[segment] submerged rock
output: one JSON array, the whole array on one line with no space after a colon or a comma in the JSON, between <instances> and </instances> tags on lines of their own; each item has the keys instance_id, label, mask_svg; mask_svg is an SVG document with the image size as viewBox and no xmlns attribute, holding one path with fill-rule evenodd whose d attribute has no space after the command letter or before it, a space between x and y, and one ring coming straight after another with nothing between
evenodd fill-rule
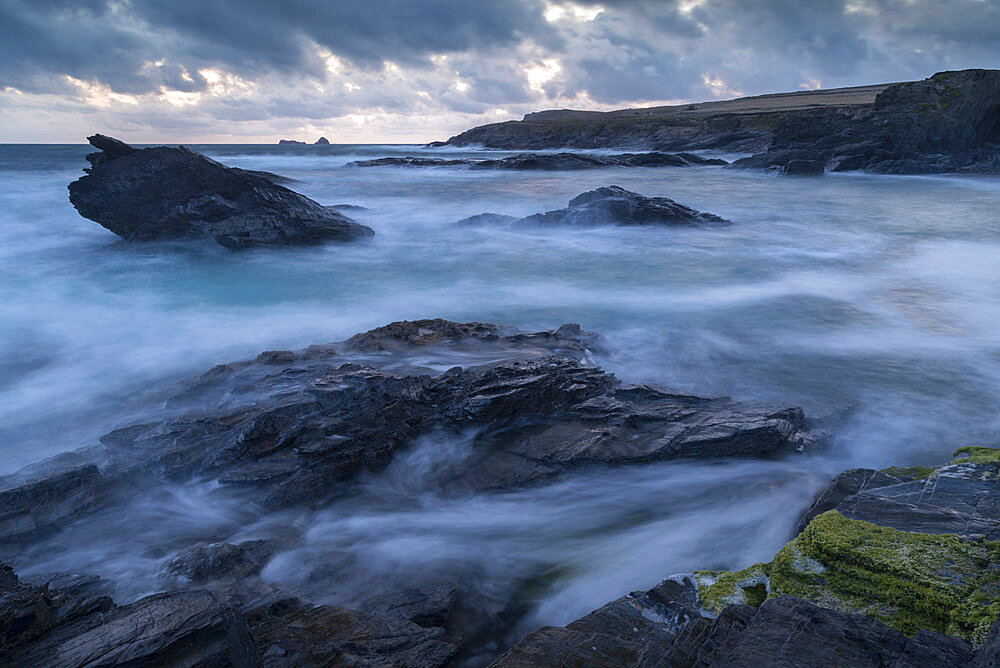
<instances>
[{"instance_id":1,"label":"submerged rock","mask_svg":"<svg viewBox=\"0 0 1000 668\"><path fill-rule=\"evenodd\" d=\"M636 225L693 226L729 224L730 221L710 213L701 212L664 197L648 197L624 189L618 186L606 186L579 195L569 202L567 208L536 214L519 219L514 217L491 213L484 213L461 220L460 224L593 225Z\"/></svg>"},{"instance_id":2,"label":"submerged rock","mask_svg":"<svg viewBox=\"0 0 1000 668\"><path fill-rule=\"evenodd\" d=\"M208 236L230 249L354 241L374 236L371 229L274 182L273 178L244 170L226 167L185 147L160 147L136 149L112 138L96 135L89 141L103 151L86 156L93 168L84 170L89 174L69 184L70 200L81 214L129 241Z\"/></svg>"}]
</instances>

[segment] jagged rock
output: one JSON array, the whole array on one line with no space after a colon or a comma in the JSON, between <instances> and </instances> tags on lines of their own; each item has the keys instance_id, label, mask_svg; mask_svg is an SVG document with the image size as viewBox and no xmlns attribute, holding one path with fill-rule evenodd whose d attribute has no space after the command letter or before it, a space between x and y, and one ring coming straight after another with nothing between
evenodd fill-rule
<instances>
[{"instance_id":1,"label":"jagged rock","mask_svg":"<svg viewBox=\"0 0 1000 668\"><path fill-rule=\"evenodd\" d=\"M254 540L238 544L220 543L207 546L197 546L182 553L176 557L165 568L170 574L183 577L195 583L202 583L210 580L227 579L238 579L259 574L276 547L272 542L265 540Z\"/></svg>"},{"instance_id":2,"label":"jagged rock","mask_svg":"<svg viewBox=\"0 0 1000 668\"><path fill-rule=\"evenodd\" d=\"M923 479L906 479L866 470L849 471L841 474L827 487L840 489L822 501L818 498L814 507L834 508L847 517L905 531L987 538L994 540L1000 538L1000 486L996 482L1000 467L1000 459L991 448L968 448L955 453L976 452L981 454L968 457L958 456L952 463L930 470L921 471ZM858 475L866 476L876 484L864 484L850 492Z\"/></svg>"},{"instance_id":3,"label":"jagged rock","mask_svg":"<svg viewBox=\"0 0 1000 668\"><path fill-rule=\"evenodd\" d=\"M497 668L525 668L539 666L592 666L596 668L618 668L626 666L665 666L666 653L678 632L692 620L700 617L690 580L667 580L648 592L635 592L610 603L564 627L545 627L526 636L490 666Z\"/></svg>"},{"instance_id":4,"label":"jagged rock","mask_svg":"<svg viewBox=\"0 0 1000 668\"><path fill-rule=\"evenodd\" d=\"M875 488L902 483L902 479L871 469L850 469L839 474L815 497L811 505L801 516L796 528L796 533L801 533L813 518L822 513L835 508L848 497L869 488Z\"/></svg>"},{"instance_id":5,"label":"jagged rock","mask_svg":"<svg viewBox=\"0 0 1000 668\"><path fill-rule=\"evenodd\" d=\"M366 601L362 607L363 612L387 616L398 616L422 627L433 628L446 628L458 596L458 587L453 583L442 583L434 585L400 590L376 596Z\"/></svg>"},{"instance_id":6,"label":"jagged rock","mask_svg":"<svg viewBox=\"0 0 1000 668\"><path fill-rule=\"evenodd\" d=\"M246 614L255 647L262 668L313 665L362 666L404 666L416 668L431 668L447 665L457 652L457 645L444 639L444 631L439 628L424 628L400 617L372 615L329 606L310 606L295 599L284 599L255 609Z\"/></svg>"},{"instance_id":7,"label":"jagged rock","mask_svg":"<svg viewBox=\"0 0 1000 668\"><path fill-rule=\"evenodd\" d=\"M938 666L942 668L967 664L975 656L971 648L964 640L923 630L910 638L867 616L829 610L791 596L780 596L764 602L758 610L746 605L729 607L715 620L700 619L684 628L677 637L661 665L729 667L762 666L850 666L880 668L884 666Z\"/></svg>"},{"instance_id":8,"label":"jagged rock","mask_svg":"<svg viewBox=\"0 0 1000 668\"><path fill-rule=\"evenodd\" d=\"M737 167L778 168L787 173L819 172L818 163L831 171L861 170L889 173L914 173L1000 170L1000 70L979 70L938 73L927 79L890 86L877 95L871 112L860 117L833 112L808 120L797 117L787 118L777 125L768 151L732 163Z\"/></svg>"},{"instance_id":9,"label":"jagged rock","mask_svg":"<svg viewBox=\"0 0 1000 668\"><path fill-rule=\"evenodd\" d=\"M727 220L713 214L701 212L664 197L647 197L624 189L618 186L606 186L584 193L569 201L568 208L536 214L519 219L492 213L481 214L461 220L459 224L490 224L565 225L598 225L605 224L628 225L695 226L729 224Z\"/></svg>"},{"instance_id":10,"label":"jagged rock","mask_svg":"<svg viewBox=\"0 0 1000 668\"><path fill-rule=\"evenodd\" d=\"M793 176L801 176L822 175L825 171L824 161L818 160L794 159L787 162L782 169L782 174Z\"/></svg>"},{"instance_id":11,"label":"jagged rock","mask_svg":"<svg viewBox=\"0 0 1000 668\"><path fill-rule=\"evenodd\" d=\"M13 542L26 540L63 525L78 517L103 507L108 499L108 481L95 464L86 464L53 472L44 478L0 486L0 542L9 548Z\"/></svg>"},{"instance_id":12,"label":"jagged rock","mask_svg":"<svg viewBox=\"0 0 1000 668\"><path fill-rule=\"evenodd\" d=\"M674 154L657 152L635 154L601 155L566 153L545 154L533 153L519 154L500 159L482 159L478 158L454 159L415 157L391 157L350 162L347 166L356 167L391 166L424 167L465 165L478 170L581 170L616 166L623 167L646 167L727 165L727 161L716 158L707 158L691 153Z\"/></svg>"},{"instance_id":13,"label":"jagged rock","mask_svg":"<svg viewBox=\"0 0 1000 668\"><path fill-rule=\"evenodd\" d=\"M226 167L185 147L157 147L137 150L111 138L96 135L89 140L96 146L108 147L112 151L87 155L92 168L84 170L89 174L69 184L70 200L81 214L129 241L209 236L225 247L233 249L266 246L278 246L353 241L372 237L371 229L276 183L272 179L244 170Z\"/></svg>"},{"instance_id":14,"label":"jagged rock","mask_svg":"<svg viewBox=\"0 0 1000 668\"><path fill-rule=\"evenodd\" d=\"M815 440L800 409L778 406L757 406L681 395L653 386L622 386L613 376L585 361L593 338L572 325L542 333L506 333L491 324L427 320L389 324L330 347L267 353L255 361L216 367L170 402L197 407L189 416L115 430L101 440L121 458L172 479L211 474L228 484L253 485L271 506L319 502L336 492L339 482L357 473L384 466L398 449L433 429L460 431L478 426L476 458L454 474L454 484L482 489L536 482L578 466L624 464L683 457L767 457L808 449ZM416 346L490 354L490 363L435 373L392 373L357 355L405 355Z\"/></svg>"},{"instance_id":15,"label":"jagged rock","mask_svg":"<svg viewBox=\"0 0 1000 668\"><path fill-rule=\"evenodd\" d=\"M330 145L330 141L324 136L322 136L315 142L313 143L316 145Z\"/></svg>"},{"instance_id":16,"label":"jagged rock","mask_svg":"<svg viewBox=\"0 0 1000 668\"><path fill-rule=\"evenodd\" d=\"M79 591L72 594L21 583L10 568L0 565L0 664L7 666L176 665L253 665L246 648L253 649L245 640L247 632L242 616L222 607L210 592L198 591L151 595L124 607L117 607L107 596L85 596Z\"/></svg>"}]
</instances>

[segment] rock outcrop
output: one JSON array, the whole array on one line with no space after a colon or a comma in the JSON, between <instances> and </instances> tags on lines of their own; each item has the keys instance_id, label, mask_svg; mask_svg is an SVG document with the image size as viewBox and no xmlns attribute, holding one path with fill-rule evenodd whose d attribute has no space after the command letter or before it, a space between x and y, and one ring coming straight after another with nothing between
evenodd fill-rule
<instances>
[{"instance_id":1,"label":"rock outcrop","mask_svg":"<svg viewBox=\"0 0 1000 668\"><path fill-rule=\"evenodd\" d=\"M251 361L217 366L167 401L167 419L120 428L101 438L107 460L37 480L20 481L3 492L11 501L0 539L13 547L41 527L47 530L112 503L107 491L116 481L144 476L180 481L208 476L253 495L271 507L321 504L357 473L380 468L421 435L437 430L458 434L476 429L475 458L461 462L448 478L455 489L480 490L543 482L580 467L625 465L672 458L771 457L808 450L823 437L811 429L800 409L787 406L757 405L683 395L653 385L627 385L588 361L598 339L573 324L545 332L522 333L488 324L425 320L395 323L334 344L312 346L300 351L267 351ZM218 571L249 572L258 567L265 546L220 544L185 555L172 566L175 573L197 581ZM484 362L442 372L429 370L417 360L466 358L470 355Z\"/></svg>"},{"instance_id":2,"label":"rock outcrop","mask_svg":"<svg viewBox=\"0 0 1000 668\"><path fill-rule=\"evenodd\" d=\"M681 227L730 224L727 220L713 214L699 211L678 203L666 197L648 197L624 189L618 186L606 186L579 195L569 202L567 208L536 214L522 218L490 213L481 214L461 220L460 224L474 225L487 224L530 225L648 225Z\"/></svg>"},{"instance_id":3,"label":"rock outcrop","mask_svg":"<svg viewBox=\"0 0 1000 668\"><path fill-rule=\"evenodd\" d=\"M209 237L229 249L356 241L374 236L371 229L276 183L265 175L224 166L185 147L160 147L137 149L112 138L96 135L88 140L102 151L86 156L92 167L85 170L88 174L69 185L70 200L81 214L129 241L155 240L191 237Z\"/></svg>"},{"instance_id":4,"label":"rock outcrop","mask_svg":"<svg viewBox=\"0 0 1000 668\"><path fill-rule=\"evenodd\" d=\"M454 159L415 157L408 156L399 158L391 157L350 162L346 166L352 167L395 166L410 167L433 167L467 165L472 169L489 170L531 170L546 171L569 170L573 171L609 167L665 167L716 166L729 164L725 160L705 157L690 153L669 153L652 152L608 155L568 153L545 154L541 153L524 153L500 159L482 159L478 158Z\"/></svg>"},{"instance_id":5,"label":"rock outcrop","mask_svg":"<svg viewBox=\"0 0 1000 668\"><path fill-rule=\"evenodd\" d=\"M814 172L819 164L829 171L861 170L885 173L983 172L1000 171L1000 70L965 70L938 73L925 80L891 86L878 95L870 114L857 119L832 113L808 123L793 118L777 125L772 142L766 152L736 161L736 167L775 168L799 174L807 166Z\"/></svg>"},{"instance_id":6,"label":"rock outcrop","mask_svg":"<svg viewBox=\"0 0 1000 668\"><path fill-rule=\"evenodd\" d=\"M314 145L330 145L330 141L324 136L321 136L315 143L314 141Z\"/></svg>"},{"instance_id":7,"label":"rock outcrop","mask_svg":"<svg viewBox=\"0 0 1000 668\"><path fill-rule=\"evenodd\" d=\"M770 95L720 102L608 112L549 111L526 115L524 119L474 128L448 140L451 145L481 144L489 148L528 149L569 147L586 148L642 148L663 151L710 149L756 153L733 164L737 167L762 168L801 175L835 171L862 170L881 173L1000 172L1000 70L974 69L939 73L921 81L852 88Z\"/></svg>"},{"instance_id":8,"label":"rock outcrop","mask_svg":"<svg viewBox=\"0 0 1000 668\"><path fill-rule=\"evenodd\" d=\"M704 571L672 576L650 591L632 593L562 628L547 627L528 635L492 665L506 667L540 665L653 666L849 665L854 666L994 666L1000 664L1000 577L995 566L1000 556L996 498L1000 471L1000 449L973 447L956 451L953 462L934 468L853 469L840 474L820 493L803 516L799 534L769 562L733 572Z\"/></svg>"}]
</instances>

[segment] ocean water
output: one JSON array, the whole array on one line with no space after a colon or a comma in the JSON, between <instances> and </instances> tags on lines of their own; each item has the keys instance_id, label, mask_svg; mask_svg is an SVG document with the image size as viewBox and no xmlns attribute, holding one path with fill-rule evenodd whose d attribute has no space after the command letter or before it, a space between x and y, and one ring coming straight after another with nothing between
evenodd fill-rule
<instances>
[{"instance_id":1,"label":"ocean water","mask_svg":"<svg viewBox=\"0 0 1000 668\"><path fill-rule=\"evenodd\" d=\"M485 646L494 651L528 628L569 621L631 590L647 588L669 574L697 568L739 567L770 558L789 536L798 513L828 477L845 467L936 464L962 445L1000 443L1000 178L979 176L888 176L842 174L800 179L718 168L614 168L575 172L497 172L450 168L345 168L352 159L409 155L502 157L506 152L391 146L194 146L224 164L275 172L298 180L291 187L323 203L366 206L348 214L377 231L372 243L233 253L206 243L125 244L71 208L65 186L80 175L88 146L0 146L0 474L91 443L113 427L137 422L162 388L220 363L343 338L395 320L429 317L497 322L530 330L574 322L603 335L608 353L598 361L627 381L652 381L691 393L788 402L816 416L852 409L827 452L775 462L674 462L579 474L548 486L458 500L436 492L433 470L462 455L464 440L430 434L384 472L361 480L357 494L329 509L287 517L267 516L250 507L220 505L198 484L150 490L127 512L93 518L55 537L16 566L28 572L95 571L115 581L124 600L162 587L155 575L165 559L192 542L253 538L277 524L297 526L303 537L297 548L276 556L264 578L321 602L356 605L369 593L401 584L461 576L479 581L485 609L505 610L511 622ZM521 216L560 207L581 192L611 183L731 218L733 226L700 230L620 228L517 230L453 225L459 218L487 211ZM335 582L311 576L319 563L338 564Z\"/></svg>"}]
</instances>

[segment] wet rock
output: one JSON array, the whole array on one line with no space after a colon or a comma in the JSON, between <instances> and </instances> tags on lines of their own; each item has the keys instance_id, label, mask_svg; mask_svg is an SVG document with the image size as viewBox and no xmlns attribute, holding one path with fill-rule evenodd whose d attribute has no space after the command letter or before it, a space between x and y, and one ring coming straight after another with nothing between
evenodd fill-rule
<instances>
[{"instance_id":1,"label":"wet rock","mask_svg":"<svg viewBox=\"0 0 1000 668\"><path fill-rule=\"evenodd\" d=\"M824 174L825 170L824 162L820 160L811 160L795 159L788 162L782 167L782 174L793 176L803 176L820 175Z\"/></svg>"},{"instance_id":2,"label":"wet rock","mask_svg":"<svg viewBox=\"0 0 1000 668\"><path fill-rule=\"evenodd\" d=\"M112 150L86 156L93 168L85 170L88 174L69 185L70 200L81 214L129 241L208 236L227 248L235 249L252 247L315 244L333 241L353 241L372 237L372 230L295 192L276 184L273 180L248 171L226 167L184 147L157 147L127 151L125 143L95 134L90 143Z\"/></svg>"},{"instance_id":3,"label":"wet rock","mask_svg":"<svg viewBox=\"0 0 1000 668\"><path fill-rule=\"evenodd\" d=\"M678 632L700 615L693 606L693 584L688 580L677 581L669 580L648 592L635 592L610 603L564 627L545 627L526 636L491 665L497 668L510 668L542 666L588 666L612 668L627 666L666 666L667 653Z\"/></svg>"},{"instance_id":4,"label":"wet rock","mask_svg":"<svg viewBox=\"0 0 1000 668\"><path fill-rule=\"evenodd\" d=\"M51 473L46 477L4 487L0 485L0 543L6 543L9 548L11 543L37 537L78 517L103 507L109 498L108 481L95 464L87 464Z\"/></svg>"},{"instance_id":5,"label":"wet rock","mask_svg":"<svg viewBox=\"0 0 1000 668\"><path fill-rule=\"evenodd\" d=\"M433 628L446 628L458 596L458 587L453 583L442 583L434 585L400 590L377 596L366 601L362 607L363 612L387 616L398 616L422 627Z\"/></svg>"},{"instance_id":6,"label":"wet rock","mask_svg":"<svg viewBox=\"0 0 1000 668\"><path fill-rule=\"evenodd\" d=\"M904 531L937 534L953 534L965 537L984 537L994 540L1000 538L1000 486L996 483L1000 468L1000 451L989 448L970 448L957 451L955 461L930 471L921 471L923 479L904 479L882 473L872 474L849 471L841 474L829 486L841 490L829 496L821 505L834 508L846 517ZM841 495L852 488L859 475L867 476L876 484L865 484L845 497ZM964 456L971 451L973 456Z\"/></svg>"},{"instance_id":7,"label":"wet rock","mask_svg":"<svg viewBox=\"0 0 1000 668\"><path fill-rule=\"evenodd\" d=\"M182 553L168 563L165 570L172 575L183 577L195 583L203 583L210 580L229 579L237 579L259 574L276 547L270 540L254 540L237 544L221 543L205 546L197 546Z\"/></svg>"},{"instance_id":8,"label":"wet rock","mask_svg":"<svg viewBox=\"0 0 1000 668\"><path fill-rule=\"evenodd\" d=\"M964 640L923 630L910 638L867 616L832 611L791 596L780 596L767 601L756 610L749 606L730 606L717 619L690 625L681 632L667 656L666 664L676 666L759 666L770 665L793 666L825 665L878 667L895 665L948 667L967 664L974 656L972 649Z\"/></svg>"},{"instance_id":9,"label":"wet rock","mask_svg":"<svg viewBox=\"0 0 1000 668\"><path fill-rule=\"evenodd\" d=\"M692 153L626 153L613 155L565 153L523 153L500 159L486 159L476 158L454 159L416 157L391 157L350 162L346 166L355 167L394 166L419 167L452 166L466 166L478 170L532 170L541 171L582 170L609 167L681 167L719 165L727 165L727 161L716 158L708 158Z\"/></svg>"},{"instance_id":10,"label":"wet rock","mask_svg":"<svg viewBox=\"0 0 1000 668\"><path fill-rule=\"evenodd\" d=\"M713 214L701 212L664 197L647 197L624 189L618 186L607 186L581 194L570 201L567 208L536 214L519 219L488 213L464 219L459 224L499 223L525 225L649 225L672 226L695 226L729 224L727 220Z\"/></svg>"},{"instance_id":11,"label":"wet rock","mask_svg":"<svg viewBox=\"0 0 1000 668\"><path fill-rule=\"evenodd\" d=\"M263 668L307 665L400 666L431 668L447 665L457 652L457 645L444 639L444 631L439 628L424 628L400 617L374 615L328 606L311 606L296 599L284 599L249 611L247 616L250 632L255 642L256 653Z\"/></svg>"},{"instance_id":12,"label":"wet rock","mask_svg":"<svg viewBox=\"0 0 1000 668\"><path fill-rule=\"evenodd\" d=\"M866 489L882 487L903 483L902 479L871 469L850 469L839 474L815 497L811 505L801 516L796 528L796 533L801 533L813 518L822 513L835 508L848 497Z\"/></svg>"}]
</instances>

